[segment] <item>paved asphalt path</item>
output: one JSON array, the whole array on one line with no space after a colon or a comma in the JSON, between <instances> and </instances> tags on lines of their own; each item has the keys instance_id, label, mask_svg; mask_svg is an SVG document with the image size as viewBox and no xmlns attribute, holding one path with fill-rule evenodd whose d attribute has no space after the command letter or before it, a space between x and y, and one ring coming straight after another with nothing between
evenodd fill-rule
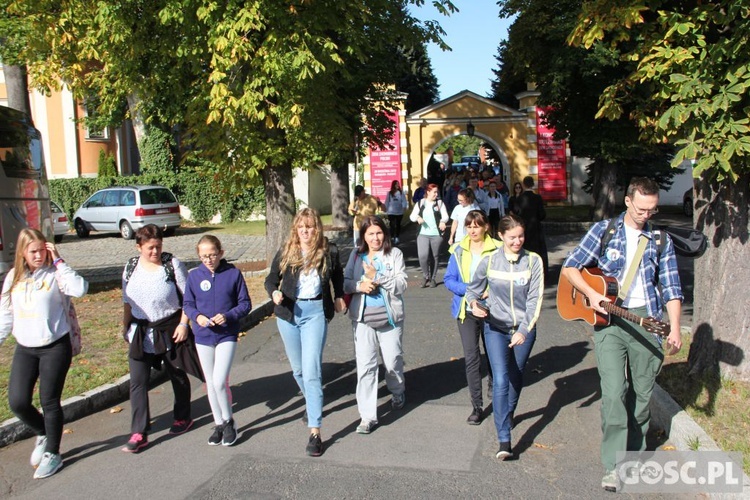
<instances>
[{"instance_id":1,"label":"paved asphalt path","mask_svg":"<svg viewBox=\"0 0 750 500\"><path fill-rule=\"evenodd\" d=\"M193 391L195 427L183 436L169 436L172 400L170 384L158 385L150 393L153 428L148 447L136 455L120 452L129 435L130 403L121 402L119 414L108 409L66 425L62 446L65 467L51 479L33 480L28 460L34 442L28 439L0 449L0 496L33 499L72 498L245 499L298 498L613 498L601 490L599 391L590 331L584 323L561 321L554 307L554 294L560 262L581 235L553 235L548 238L553 278L547 287L536 342L527 369L526 383L516 415L513 444L517 459L504 462L496 461L497 441L489 404L484 413L489 417L478 427L464 423L471 410L464 372L462 352L455 321L450 315L450 294L442 283L435 289L421 289L412 226L402 243L409 275L404 342L406 369L407 403L403 411L390 411L390 397L382 382L379 403L380 426L370 435L356 435L355 371L351 322L339 315L330 324L324 355L325 406L322 433L326 450L321 458L308 458L304 452L308 431L301 421L305 408L293 379L273 317L262 322L242 337L232 371L234 410L241 437L235 447L207 446L213 423L204 389L196 382ZM105 245L121 240L108 236ZM257 304L265 298L252 297Z\"/></svg>"}]
</instances>

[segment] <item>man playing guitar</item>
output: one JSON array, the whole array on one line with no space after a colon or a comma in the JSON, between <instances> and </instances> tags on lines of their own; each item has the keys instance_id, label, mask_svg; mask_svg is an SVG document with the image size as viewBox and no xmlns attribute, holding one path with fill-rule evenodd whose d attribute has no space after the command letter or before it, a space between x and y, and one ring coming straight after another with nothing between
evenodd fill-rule
<instances>
[{"instance_id":1,"label":"man playing guitar","mask_svg":"<svg viewBox=\"0 0 750 500\"><path fill-rule=\"evenodd\" d=\"M683 299L673 244L669 236L663 231L659 237L666 239L663 249L654 240L654 233L648 221L652 215L658 212L659 185L649 178L633 178L628 188L625 198L626 211L619 216L606 247L602 248L602 239L610 221L600 221L593 226L563 264L561 276L569 281L576 290L585 295L591 305L599 314L608 314L600 304L611 300L588 284L582 275L581 269L593 266L599 267L603 275L617 278L621 288L625 283L627 274L631 274L630 285L619 297L623 298L621 306L639 316L647 316L660 320L665 306L670 323L666 349L671 355L681 349L680 324L681 304ZM602 438L601 457L606 473L602 480L602 487L609 492L620 488L616 470L616 452L645 450L645 438L650 418L649 404L655 381L663 360L663 355L660 339L639 325L612 315L608 326L595 327L594 340L602 397ZM637 266L636 272L628 273L631 263ZM643 255L636 260L639 251ZM639 244L646 249L637 249Z\"/></svg>"}]
</instances>

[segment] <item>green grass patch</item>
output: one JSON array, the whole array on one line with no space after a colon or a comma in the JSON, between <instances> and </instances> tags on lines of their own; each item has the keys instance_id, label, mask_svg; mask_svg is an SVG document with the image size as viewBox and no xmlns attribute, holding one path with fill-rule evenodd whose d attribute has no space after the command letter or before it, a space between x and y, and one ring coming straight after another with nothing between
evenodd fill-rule
<instances>
[{"instance_id":1,"label":"green grass patch","mask_svg":"<svg viewBox=\"0 0 750 500\"><path fill-rule=\"evenodd\" d=\"M119 287L112 289L111 285L91 284L88 295L74 301L82 331L83 352L74 358L66 379L63 395L63 399L81 394L106 383L111 383L128 373L127 344L121 337L122 309L121 292ZM13 417L8 405L8 381L13 353L15 349L15 341L11 336L0 349L0 422ZM38 384L34 394L34 404L39 407Z\"/></svg>"},{"instance_id":2,"label":"green grass patch","mask_svg":"<svg viewBox=\"0 0 750 500\"><path fill-rule=\"evenodd\" d=\"M750 472L750 415L747 411L747 402L750 395L750 383L723 379L718 374L694 376L688 373L687 357L690 343L690 334L686 332L683 336L683 349L675 356L667 358L657 381L675 400L708 434L723 450L743 453L743 468L746 474ZM698 444L691 442L691 447Z\"/></svg>"},{"instance_id":3,"label":"green grass patch","mask_svg":"<svg viewBox=\"0 0 750 500\"><path fill-rule=\"evenodd\" d=\"M246 236L265 236L266 232L265 220L257 221L240 221L228 223L216 224L205 224L198 226L192 226L188 223L183 223L183 227L194 227L199 228L203 231L209 231L214 234L228 234ZM324 215L320 217L324 226L330 226L332 223L332 215Z\"/></svg>"}]
</instances>

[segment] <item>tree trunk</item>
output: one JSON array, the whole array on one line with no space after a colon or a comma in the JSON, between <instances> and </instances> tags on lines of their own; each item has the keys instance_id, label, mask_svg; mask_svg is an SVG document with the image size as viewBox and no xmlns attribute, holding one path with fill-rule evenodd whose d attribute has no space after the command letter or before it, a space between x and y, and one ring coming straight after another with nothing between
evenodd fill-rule
<instances>
[{"instance_id":1,"label":"tree trunk","mask_svg":"<svg viewBox=\"0 0 750 500\"><path fill-rule=\"evenodd\" d=\"M25 66L14 66L8 65L3 68L5 79L7 93L8 107L26 113L30 124L33 124L30 103L28 85L27 71Z\"/></svg>"},{"instance_id":2,"label":"tree trunk","mask_svg":"<svg viewBox=\"0 0 750 500\"><path fill-rule=\"evenodd\" d=\"M592 192L594 196L594 204L592 216L592 221L597 221L610 218L614 215L616 200L617 178L616 167L610 163L599 163L594 168L594 180Z\"/></svg>"},{"instance_id":3,"label":"tree trunk","mask_svg":"<svg viewBox=\"0 0 750 500\"><path fill-rule=\"evenodd\" d=\"M750 380L750 360L745 353L750 353L750 294L746 291L750 280L750 246L749 241L750 227L748 214L750 202L750 174L745 173L733 184L727 180L719 182L702 179L697 183L694 217L696 225L710 240L706 253L695 261L693 331L693 337L688 359L689 374L694 375L721 373L724 377L746 381Z\"/></svg>"},{"instance_id":4,"label":"tree trunk","mask_svg":"<svg viewBox=\"0 0 750 500\"><path fill-rule=\"evenodd\" d=\"M263 171L266 205L266 262L269 267L275 255L285 242L289 234L295 212L295 199L291 163L287 163L274 167L267 166Z\"/></svg>"},{"instance_id":5,"label":"tree trunk","mask_svg":"<svg viewBox=\"0 0 750 500\"><path fill-rule=\"evenodd\" d=\"M331 166L331 191L332 213L332 222L334 227L339 228L346 228L350 224L351 218L348 214L349 194L348 162L345 157L341 157L334 162Z\"/></svg>"},{"instance_id":6,"label":"tree trunk","mask_svg":"<svg viewBox=\"0 0 750 500\"><path fill-rule=\"evenodd\" d=\"M141 141L146 137L146 130L145 121L142 113L140 109L141 97L134 93L130 93L127 97L128 106L130 117L132 122L136 140L136 143L140 149Z\"/></svg>"}]
</instances>

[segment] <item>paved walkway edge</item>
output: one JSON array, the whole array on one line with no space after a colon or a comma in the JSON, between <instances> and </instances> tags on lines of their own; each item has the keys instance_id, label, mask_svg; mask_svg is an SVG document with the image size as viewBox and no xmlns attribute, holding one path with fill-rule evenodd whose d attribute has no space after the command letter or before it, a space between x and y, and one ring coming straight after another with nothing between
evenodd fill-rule
<instances>
[{"instance_id":1,"label":"paved walkway edge","mask_svg":"<svg viewBox=\"0 0 750 500\"><path fill-rule=\"evenodd\" d=\"M113 383L103 385L77 396L70 397L62 402L65 422L71 422L100 411L129 398L129 375L125 375ZM16 418L12 418L0 423L0 448L32 436L32 431ZM241 331L245 331L273 313L273 303L269 300L254 309L240 323ZM165 370L157 371L152 369L150 384L160 383L167 379Z\"/></svg>"},{"instance_id":2,"label":"paved walkway edge","mask_svg":"<svg viewBox=\"0 0 750 500\"><path fill-rule=\"evenodd\" d=\"M678 451L690 451L697 440L700 444L699 451L723 451L716 443L662 387L656 384L650 402L651 416L652 420L651 425L659 429L663 429L671 442ZM750 477L743 473L743 491L750 491ZM742 496L716 494L718 495L710 495L711 498L746 498ZM738 464L741 468L743 464Z\"/></svg>"}]
</instances>

